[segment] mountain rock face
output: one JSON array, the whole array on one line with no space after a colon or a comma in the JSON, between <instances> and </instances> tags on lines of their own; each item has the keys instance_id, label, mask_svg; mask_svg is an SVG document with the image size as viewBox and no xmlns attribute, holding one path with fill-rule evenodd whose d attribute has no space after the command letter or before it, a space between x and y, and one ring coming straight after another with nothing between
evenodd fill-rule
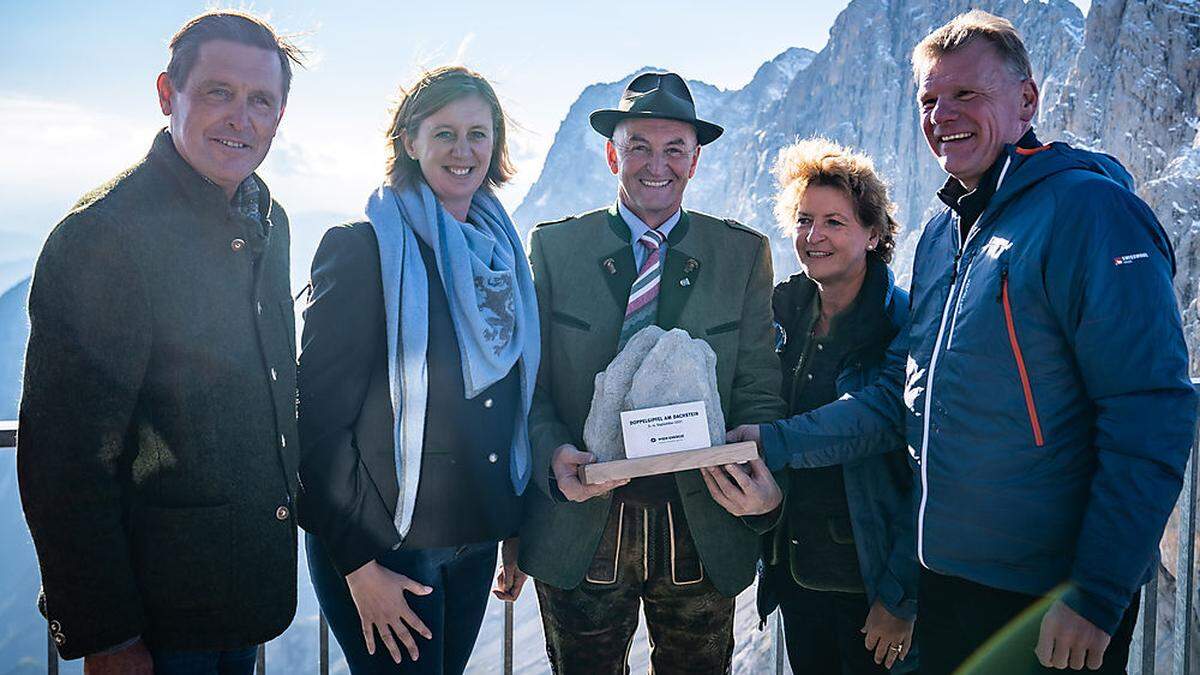
<instances>
[{"instance_id":1,"label":"mountain rock face","mask_svg":"<svg viewBox=\"0 0 1200 675\"><path fill-rule=\"evenodd\" d=\"M834 22L827 46L818 54L792 48L761 67L747 87L734 91L724 91L690 80L700 116L724 125L726 135L703 149L697 174L688 185L684 203L690 208L733 218L772 235L776 277L784 277L798 268L790 243L776 235L772 210L776 184L770 171L781 148L797 139L819 134L869 153L889 184L898 209L897 217L910 236L921 227L944 176L930 152L920 129L909 55L916 43L934 28L975 6L1011 19L1026 40L1042 90L1056 96L1083 44L1084 19L1077 7L1066 0L1027 3L1022 0L1002 0L981 3L959 0L936 3L925 0L853 0ZM514 215L518 226L526 230L539 221L560 218L612 202L616 183L603 159L603 139L588 126L587 114L596 108L616 106L621 90L636 73L619 82L588 87L568 113L549 152L544 171ZM900 280L906 280L911 262L911 243L901 246L895 269Z\"/></svg>"},{"instance_id":2,"label":"mountain rock face","mask_svg":"<svg viewBox=\"0 0 1200 675\"><path fill-rule=\"evenodd\" d=\"M588 116L595 109L615 108L624 89L633 78L644 72L663 68L645 67L616 82L588 86L572 106L556 134L540 176L513 215L522 236L536 223L572 215L612 203L616 193L616 182L607 165L604 154L605 141L589 125ZM760 67L751 82L738 91L725 91L696 80L688 80L699 117L725 126L725 135L702 150L702 169L687 189L688 203L724 205L720 193L737 167L729 165L736 145L753 142L757 127L745 121L756 118L763 101L778 100L797 73L808 65L816 55L811 50L792 48Z\"/></svg>"},{"instance_id":3,"label":"mountain rock face","mask_svg":"<svg viewBox=\"0 0 1200 675\"><path fill-rule=\"evenodd\" d=\"M1070 76L1046 112L1047 123L1069 142L1113 154L1129 169L1137 183L1139 193L1154 210L1175 244L1178 266L1176 286L1185 315L1194 375L1200 343L1200 309L1197 305L1197 262L1200 257L1200 112L1200 4L1187 0L1160 0L1152 2L1110 0L1094 3L1088 18L1084 48L1079 52Z\"/></svg>"}]
</instances>

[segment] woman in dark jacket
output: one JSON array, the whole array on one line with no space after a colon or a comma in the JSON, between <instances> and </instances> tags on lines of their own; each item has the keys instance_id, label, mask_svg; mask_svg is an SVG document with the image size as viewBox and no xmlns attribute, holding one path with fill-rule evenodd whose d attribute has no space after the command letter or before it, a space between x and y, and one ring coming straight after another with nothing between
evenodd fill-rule
<instances>
[{"instance_id":1,"label":"woman in dark jacket","mask_svg":"<svg viewBox=\"0 0 1200 675\"><path fill-rule=\"evenodd\" d=\"M789 659L794 672L859 674L884 672L909 654L915 608L916 563L911 554L910 474L902 438L881 438L878 454L828 467L784 470L783 488L787 496L781 521L764 539L764 566L759 588L759 611L764 620L778 605L781 610ZM867 385L884 359L885 350L908 316L908 294L895 286L889 268L897 227L886 191L869 158L820 138L800 142L782 151L775 169L781 188L776 207L777 217L791 236L803 270L777 286L772 299L783 375L783 395L792 416L807 412Z\"/></svg>"},{"instance_id":2,"label":"woman in dark jacket","mask_svg":"<svg viewBox=\"0 0 1200 675\"><path fill-rule=\"evenodd\" d=\"M402 96L390 129L387 180L366 203L368 220L328 230L315 257L299 367L300 521L305 530L310 571L320 605L353 673L462 673L483 619L498 541L505 540L497 596L514 600L524 579L515 565L521 494L531 472L526 423L539 356L539 326L530 270L513 225L493 193L512 173L505 143L505 120L494 91L482 77L459 67L430 71Z\"/></svg>"}]
</instances>

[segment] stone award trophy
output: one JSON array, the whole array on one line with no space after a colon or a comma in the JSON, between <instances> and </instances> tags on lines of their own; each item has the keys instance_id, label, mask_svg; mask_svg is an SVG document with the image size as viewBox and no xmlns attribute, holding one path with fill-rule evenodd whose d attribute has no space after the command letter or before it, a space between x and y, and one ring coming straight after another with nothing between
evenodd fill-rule
<instances>
[{"instance_id":1,"label":"stone award trophy","mask_svg":"<svg viewBox=\"0 0 1200 675\"><path fill-rule=\"evenodd\" d=\"M759 456L754 442L724 444L725 426L716 379L716 355L705 341L692 338L684 329L667 330L651 325L636 333L605 370L596 375L594 393L583 436L585 448L597 457L597 462L579 467L581 479L585 484L659 474L751 460Z\"/></svg>"}]
</instances>

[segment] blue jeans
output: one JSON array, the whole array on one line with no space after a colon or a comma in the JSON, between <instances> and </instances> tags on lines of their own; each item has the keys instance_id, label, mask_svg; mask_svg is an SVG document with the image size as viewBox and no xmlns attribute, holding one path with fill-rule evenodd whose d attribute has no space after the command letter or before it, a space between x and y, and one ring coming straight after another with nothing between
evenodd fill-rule
<instances>
[{"instance_id":1,"label":"blue jeans","mask_svg":"<svg viewBox=\"0 0 1200 675\"><path fill-rule=\"evenodd\" d=\"M152 655L155 675L253 675L258 647L254 646L242 649L223 651L163 651L153 650Z\"/></svg>"},{"instance_id":2,"label":"blue jeans","mask_svg":"<svg viewBox=\"0 0 1200 675\"><path fill-rule=\"evenodd\" d=\"M432 632L433 638L427 641L413 630L412 634L419 650L419 661L411 661L406 650L400 645L403 660L397 665L377 635L375 655L368 654L363 637L360 618L343 576L335 569L319 539L306 532L306 548L311 578L322 611L353 675L416 674L460 674L465 670L481 626L497 561L497 541L456 547L393 551L379 557L376 562L391 570L433 588L433 592L425 596L404 594L410 607Z\"/></svg>"}]
</instances>

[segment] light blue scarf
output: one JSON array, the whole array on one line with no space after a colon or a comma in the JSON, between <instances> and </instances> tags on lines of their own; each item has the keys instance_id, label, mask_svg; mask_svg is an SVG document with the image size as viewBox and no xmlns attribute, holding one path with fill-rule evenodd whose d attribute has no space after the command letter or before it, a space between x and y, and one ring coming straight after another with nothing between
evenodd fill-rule
<instances>
[{"instance_id":1,"label":"light blue scarf","mask_svg":"<svg viewBox=\"0 0 1200 675\"><path fill-rule=\"evenodd\" d=\"M417 236L434 251L441 284L444 288L461 355L465 394L469 400L506 376L519 361L521 398L511 447L510 476L516 494L522 494L529 480L531 459L527 423L540 356L540 332L536 297L529 265L514 227L501 204L487 188L477 190L468 209L468 224L459 223L447 212L423 180L414 185L396 189L384 184L369 197L365 212L376 233L380 258L386 322L390 390L395 423L394 442L399 495L394 522L399 535L405 536L411 525L421 467L428 388L427 358L429 279L418 247Z\"/></svg>"}]
</instances>

